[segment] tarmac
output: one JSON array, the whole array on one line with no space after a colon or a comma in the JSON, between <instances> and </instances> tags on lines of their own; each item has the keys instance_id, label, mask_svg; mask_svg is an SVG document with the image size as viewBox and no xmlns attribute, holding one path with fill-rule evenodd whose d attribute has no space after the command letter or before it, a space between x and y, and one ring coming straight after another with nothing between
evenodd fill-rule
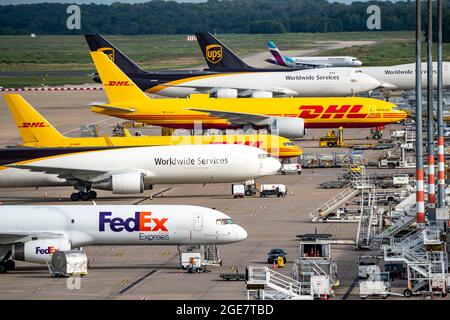
<instances>
[{"instance_id":1,"label":"tarmac","mask_svg":"<svg viewBox=\"0 0 450 320\"><path fill-rule=\"evenodd\" d=\"M298 242L295 235L307 233L328 233L341 240L355 240L358 223L343 223L313 224L307 214L343 190L337 189L318 189L319 184L329 180L336 180L342 169L338 168L324 169L304 169L302 174L278 175L260 179L259 183L282 183L288 186L288 195L284 198L261 198L257 196L235 199L231 196L230 184L194 185L159 185L139 196L117 195L104 191L98 191L97 204L190 204L214 208L227 214L248 231L248 238L240 243L220 246L219 251L224 264L220 267L209 267L206 273L188 273L180 268L177 248L168 246L101 246L84 248L89 258L89 274L82 278L56 279L50 277L47 267L23 262L17 262L16 270L0 275L0 299L209 299L246 299L246 282L221 280L218 274L238 271L244 273L247 265L266 265L267 253L271 248L283 248L287 253L287 265L281 272L289 275L294 261L298 256ZM102 91L84 91L80 92L27 92L22 95L61 132L71 136L78 136L80 125L98 124L103 132L110 134L118 119L91 113L87 104L93 101L108 101ZM357 278L357 256L368 253L356 251L354 245L332 245L332 259L337 262L340 285L332 299L359 299ZM55 188L32 188L0 189L0 203L5 204L75 204L68 199L73 190L69 187ZM0 145L12 145L20 142L19 135L3 98L0 93ZM317 140L310 140L324 134L327 130L310 130L305 138L296 142L305 152L328 153L336 150L325 148L319 148ZM359 139L365 143L370 129L345 130L345 138ZM143 134L160 134L160 128L142 129ZM366 151L366 157L374 157L382 151ZM156 197L151 196L165 190ZM404 288L404 284L399 284L399 288Z\"/></svg>"}]
</instances>

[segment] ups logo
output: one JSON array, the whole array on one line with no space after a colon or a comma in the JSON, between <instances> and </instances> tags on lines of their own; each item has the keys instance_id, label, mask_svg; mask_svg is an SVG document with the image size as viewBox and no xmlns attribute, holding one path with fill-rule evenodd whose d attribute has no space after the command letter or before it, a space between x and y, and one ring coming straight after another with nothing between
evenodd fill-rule
<instances>
[{"instance_id":1,"label":"ups logo","mask_svg":"<svg viewBox=\"0 0 450 320\"><path fill-rule=\"evenodd\" d=\"M207 61L211 62L211 63L215 64L221 61L222 59L222 46L213 44L215 45L210 45L206 46L206 57Z\"/></svg>"},{"instance_id":2,"label":"ups logo","mask_svg":"<svg viewBox=\"0 0 450 320\"><path fill-rule=\"evenodd\" d=\"M100 49L96 50L102 52L108 56L110 60L114 62L115 57L115 53L114 49L106 47L102 48L98 48Z\"/></svg>"}]
</instances>

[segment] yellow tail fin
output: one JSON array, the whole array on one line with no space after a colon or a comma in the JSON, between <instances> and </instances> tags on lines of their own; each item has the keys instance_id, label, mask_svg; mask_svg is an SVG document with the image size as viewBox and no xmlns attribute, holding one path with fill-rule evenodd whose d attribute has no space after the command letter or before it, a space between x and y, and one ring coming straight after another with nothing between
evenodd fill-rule
<instances>
[{"instance_id":1,"label":"yellow tail fin","mask_svg":"<svg viewBox=\"0 0 450 320\"><path fill-rule=\"evenodd\" d=\"M110 104L119 107L121 102L140 101L148 101L149 99L135 84L132 80L115 65L115 63L110 60L107 55L100 51L91 52L91 56L95 65L103 85Z\"/></svg>"},{"instance_id":2,"label":"yellow tail fin","mask_svg":"<svg viewBox=\"0 0 450 320\"><path fill-rule=\"evenodd\" d=\"M24 143L43 142L64 137L40 114L19 94L6 94L5 97L6 101L15 121L20 134Z\"/></svg>"}]
</instances>

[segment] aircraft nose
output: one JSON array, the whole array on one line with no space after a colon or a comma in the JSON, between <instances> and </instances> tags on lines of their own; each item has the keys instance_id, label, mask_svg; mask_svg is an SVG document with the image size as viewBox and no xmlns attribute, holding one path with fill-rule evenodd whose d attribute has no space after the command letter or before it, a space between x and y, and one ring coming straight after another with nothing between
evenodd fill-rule
<instances>
[{"instance_id":1,"label":"aircraft nose","mask_svg":"<svg viewBox=\"0 0 450 320\"><path fill-rule=\"evenodd\" d=\"M247 231L242 227L238 225L236 225L235 228L235 240L237 241L241 241L246 239L248 235Z\"/></svg>"},{"instance_id":2,"label":"aircraft nose","mask_svg":"<svg viewBox=\"0 0 450 320\"><path fill-rule=\"evenodd\" d=\"M270 158L266 158L261 161L261 165L260 174L263 175L273 175L277 173L281 166L281 163L277 159L269 157Z\"/></svg>"},{"instance_id":3,"label":"aircraft nose","mask_svg":"<svg viewBox=\"0 0 450 320\"><path fill-rule=\"evenodd\" d=\"M355 66L361 66L362 64L362 62L358 60L359 61L355 61Z\"/></svg>"}]
</instances>

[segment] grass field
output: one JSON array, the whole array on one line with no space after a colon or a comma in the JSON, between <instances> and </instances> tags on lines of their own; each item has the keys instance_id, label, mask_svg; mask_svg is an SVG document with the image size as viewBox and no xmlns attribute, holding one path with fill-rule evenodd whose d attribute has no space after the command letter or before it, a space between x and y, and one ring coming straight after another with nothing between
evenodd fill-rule
<instances>
[{"instance_id":1,"label":"grass field","mask_svg":"<svg viewBox=\"0 0 450 320\"><path fill-rule=\"evenodd\" d=\"M88 47L83 36L40 36L33 38L26 36L0 36L0 86L12 86L41 85L45 73L49 73L44 84L75 84L93 82L88 74L94 72L88 51ZM322 41L369 40L377 41L376 45L366 46L357 46L340 50L324 52L323 54L353 55L359 58L367 65L389 65L414 62L414 32L356 32L354 33L293 33L270 35L227 34L219 35L219 39L239 55L245 56L266 50L266 42L270 39L275 41L279 47L285 50L307 49L319 47ZM128 56L146 69L185 68L194 68L203 65L203 59L197 43L186 41L186 35L146 35L144 36L108 36L109 40L115 44ZM450 45L446 44L444 51L444 57L450 61ZM67 71L67 76L53 75L54 71Z\"/></svg>"}]
</instances>

